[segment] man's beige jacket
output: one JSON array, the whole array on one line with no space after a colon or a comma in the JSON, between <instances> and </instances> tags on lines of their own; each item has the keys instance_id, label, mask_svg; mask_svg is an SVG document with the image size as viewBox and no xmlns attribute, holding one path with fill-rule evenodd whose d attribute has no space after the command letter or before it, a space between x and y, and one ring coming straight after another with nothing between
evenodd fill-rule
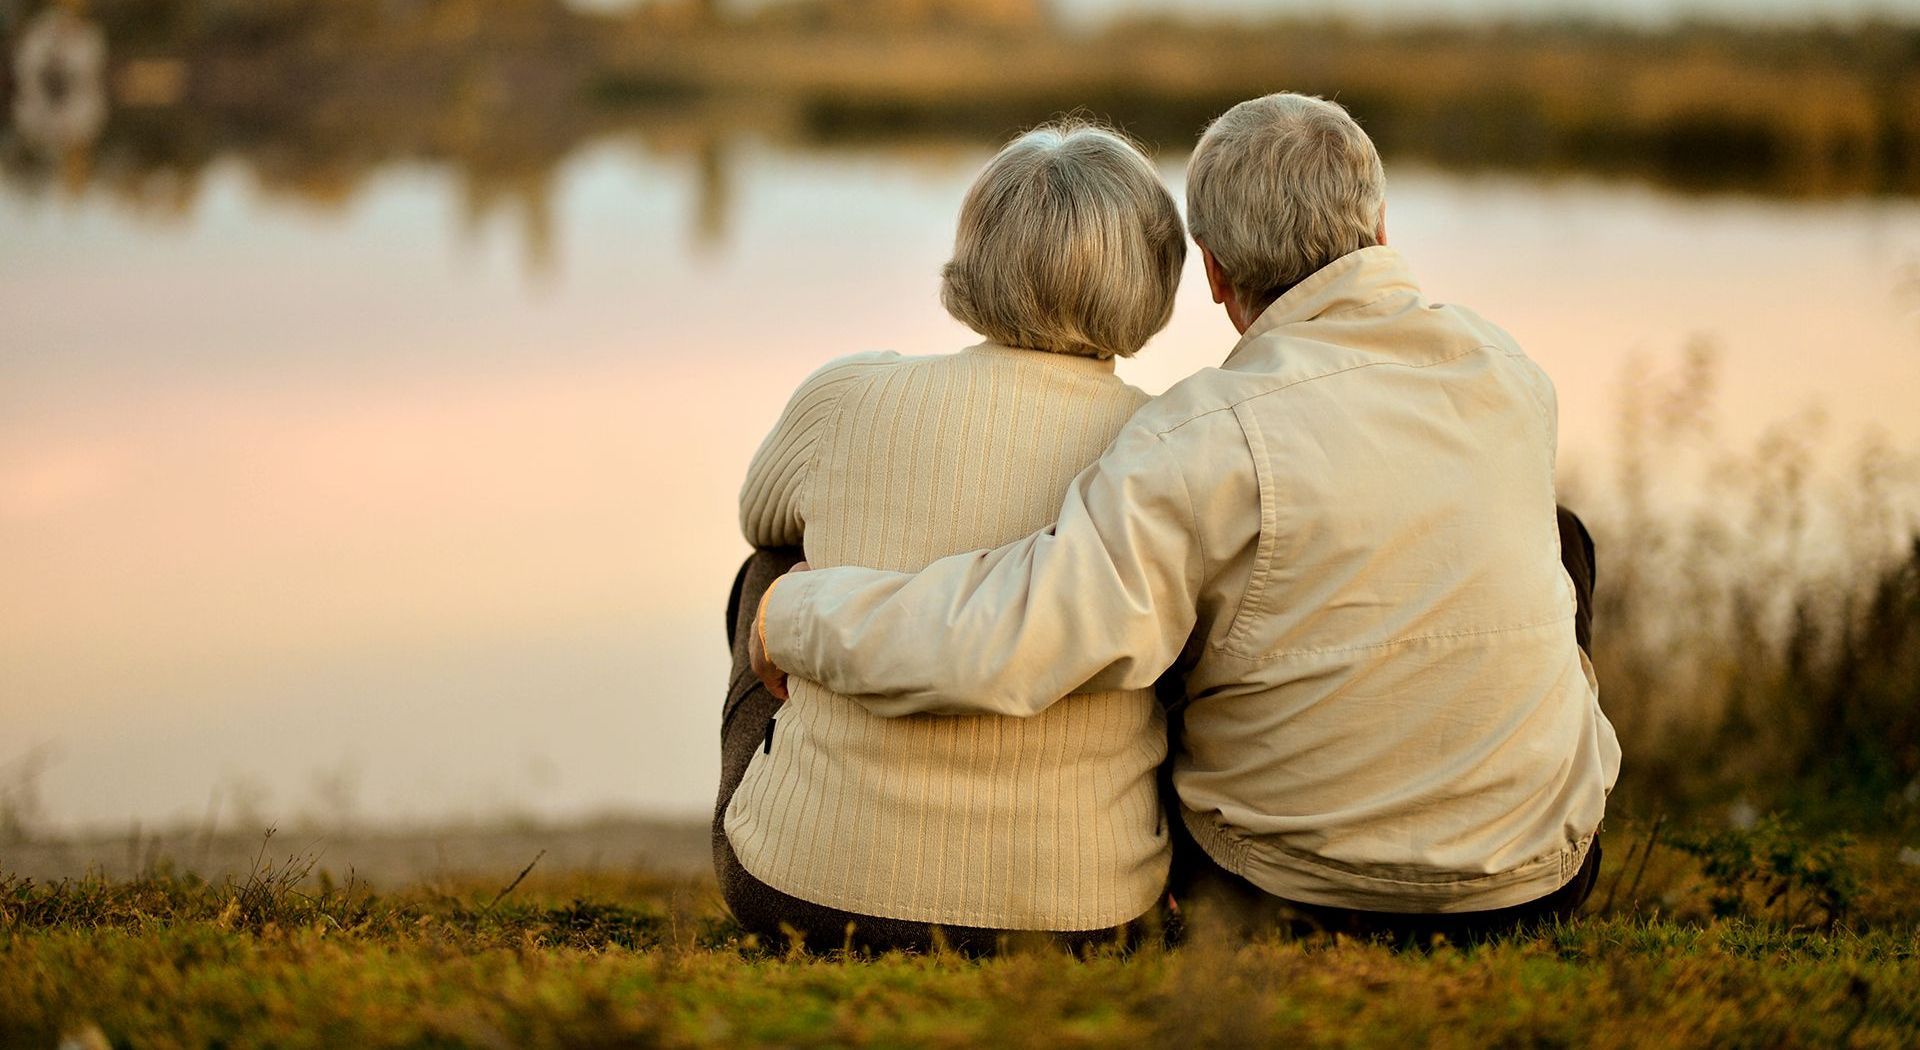
<instances>
[{"instance_id":1,"label":"man's beige jacket","mask_svg":"<svg viewBox=\"0 0 1920 1050\"><path fill-rule=\"evenodd\" d=\"M1293 901L1385 911L1448 912L1508 907L1550 893L1577 872L1601 819L1620 753L1573 629L1574 593L1559 556L1555 503L1556 403L1551 382L1506 333L1465 309L1425 302L1397 251L1372 246L1316 272L1265 310L1221 367L1199 372L1143 408L1071 487L1056 525L1003 548L943 558L916 575L844 567L787 577L771 593L763 622L770 657L794 675L818 681L882 714L989 712L1032 715L1076 690L1143 688L1179 659L1189 697L1174 779L1187 826L1213 859L1271 893Z\"/></svg>"}]
</instances>

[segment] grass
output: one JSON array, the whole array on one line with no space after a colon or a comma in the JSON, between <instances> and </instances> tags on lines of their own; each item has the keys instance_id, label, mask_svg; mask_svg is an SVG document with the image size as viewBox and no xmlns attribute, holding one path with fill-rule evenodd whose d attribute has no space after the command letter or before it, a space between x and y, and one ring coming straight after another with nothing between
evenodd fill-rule
<instances>
[{"instance_id":1,"label":"grass","mask_svg":"<svg viewBox=\"0 0 1920 1050\"><path fill-rule=\"evenodd\" d=\"M1795 922L1740 879L1730 908L1714 861L1753 877L1768 869L1767 844L1801 839L1760 830L1736 843L1637 852L1651 829L1619 827L1589 918L1524 940L1407 952L1343 939L1229 941L1195 932L1180 947L1096 952L1080 959L1032 948L981 961L944 954L869 958L765 952L731 925L711 886L624 874L528 876L511 884L464 882L410 887L388 896L312 874L301 858L261 864L250 877L212 884L162 868L134 881L79 880L48 886L0 879L0 1045L52 1045L63 1037L145 1046L1009 1045L1553 1045L1910 1046L1920 1037L1920 871L1888 849L1828 842L1800 851L1844 868L1854 887L1835 915Z\"/></svg>"}]
</instances>

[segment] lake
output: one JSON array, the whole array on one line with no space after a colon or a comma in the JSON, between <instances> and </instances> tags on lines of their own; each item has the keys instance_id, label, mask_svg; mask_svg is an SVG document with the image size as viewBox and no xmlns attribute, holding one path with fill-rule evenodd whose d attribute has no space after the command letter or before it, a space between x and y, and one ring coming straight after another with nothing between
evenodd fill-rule
<instances>
[{"instance_id":1,"label":"lake","mask_svg":"<svg viewBox=\"0 0 1920 1050\"><path fill-rule=\"evenodd\" d=\"M593 139L526 188L482 194L453 167L395 162L332 198L284 193L238 160L218 161L163 209L89 183L0 182L0 764L17 804L32 780L45 820L59 826L196 821L402 821L574 816L611 810L696 815L711 806L725 656L721 624L726 588L742 555L733 499L747 461L797 381L829 358L866 349L945 353L975 340L938 307L937 282L961 196L993 144L803 146L746 133L706 150L616 133ZM1563 471L1598 478L1609 460L1621 392L1704 339L1718 352L1717 430L1732 447L1750 445L1769 425L1814 407L1839 451L1872 430L1902 450L1920 445L1920 202L1902 197L1803 200L1677 193L1626 179L1445 172L1389 157L1389 231L1436 300L1464 302L1509 329L1555 379L1561 397ZM1223 357L1235 338L1192 261L1172 325L1120 372L1151 392ZM1184 157L1160 157L1177 197Z\"/></svg>"}]
</instances>

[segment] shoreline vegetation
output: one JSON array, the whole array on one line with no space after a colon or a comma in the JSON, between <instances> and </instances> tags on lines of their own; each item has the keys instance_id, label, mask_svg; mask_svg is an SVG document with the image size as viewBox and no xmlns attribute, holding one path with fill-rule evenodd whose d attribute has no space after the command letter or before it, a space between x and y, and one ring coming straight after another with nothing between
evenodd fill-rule
<instances>
[{"instance_id":1,"label":"shoreline vegetation","mask_svg":"<svg viewBox=\"0 0 1920 1050\"><path fill-rule=\"evenodd\" d=\"M387 826L361 822L324 824L306 818L281 825L273 837L274 852L312 859L315 873L323 871L384 887L402 887L450 879L505 880L537 855L541 872L589 875L640 870L661 878L688 880L710 879L712 868L710 829L701 819L607 815L566 821L500 819ZM125 881L142 879L161 871L187 872L210 882L247 875L256 865L269 818L250 814L203 826L129 827L118 832L15 829L11 834L0 824L0 873L46 885L90 878Z\"/></svg>"},{"instance_id":2,"label":"shoreline vegetation","mask_svg":"<svg viewBox=\"0 0 1920 1050\"><path fill-rule=\"evenodd\" d=\"M189 207L204 172L219 159L241 159L266 188L325 208L337 205L382 166L444 162L464 174L476 212L503 198L524 201L537 224L555 168L581 146L615 135L634 135L652 151L692 157L707 185L701 207L723 208L728 143L747 135L816 149L982 149L1061 111L1112 119L1170 159L1184 155L1203 123L1236 100L1279 88L1327 94L1347 104L1395 163L1419 162L1451 170L1586 174L1643 180L1681 192L1730 192L1806 198L1920 194L1920 22L1808 28L1684 24L1660 31L1589 23L1358 26L1334 20L1199 23L1166 18L1123 20L1093 32L1061 29L1038 0L949 3L896 0L798 0L727 18L711 3L658 1L619 15L578 11L556 0L254 0L89 0L85 18L105 42L102 68L65 84L51 114L0 129L0 179L27 192L103 190L161 218ZM48 2L0 3L0 36L10 52ZM40 90L9 73L0 96Z\"/></svg>"}]
</instances>

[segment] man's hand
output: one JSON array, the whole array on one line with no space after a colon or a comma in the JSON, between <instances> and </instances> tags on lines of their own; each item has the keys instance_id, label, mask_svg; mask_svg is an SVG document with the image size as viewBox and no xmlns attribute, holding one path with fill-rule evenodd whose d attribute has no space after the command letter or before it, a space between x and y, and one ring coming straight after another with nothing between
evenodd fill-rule
<instances>
[{"instance_id":1,"label":"man's hand","mask_svg":"<svg viewBox=\"0 0 1920 1050\"><path fill-rule=\"evenodd\" d=\"M775 698L783 702L790 697L787 684L788 675L768 658L765 647L765 619L767 602L780 581L776 579L762 595L754 620L754 626L749 639L749 656L752 669ZM790 568L789 573L806 572L810 567L807 562L801 561Z\"/></svg>"}]
</instances>

